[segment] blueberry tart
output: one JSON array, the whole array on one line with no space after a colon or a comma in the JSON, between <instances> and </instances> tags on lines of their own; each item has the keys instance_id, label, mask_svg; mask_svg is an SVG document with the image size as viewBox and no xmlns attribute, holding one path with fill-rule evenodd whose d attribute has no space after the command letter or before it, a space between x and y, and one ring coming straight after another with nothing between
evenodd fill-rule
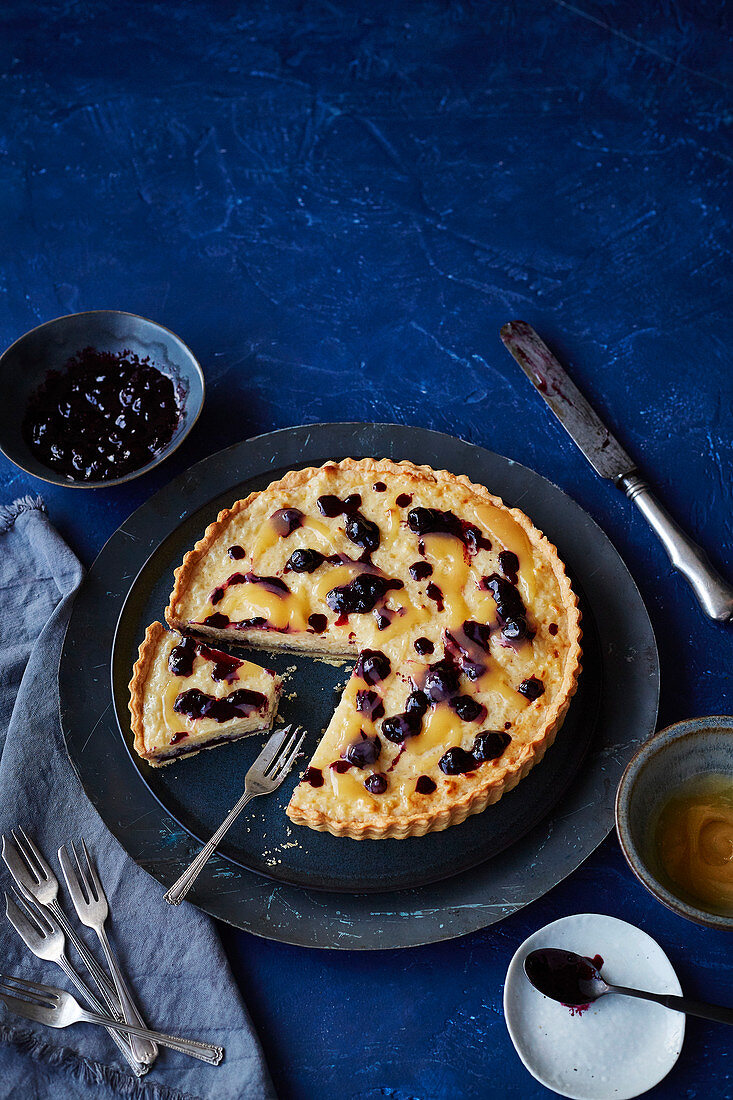
<instances>
[{"instance_id":1,"label":"blueberry tart","mask_svg":"<svg viewBox=\"0 0 733 1100\"><path fill-rule=\"evenodd\" d=\"M564 719L580 670L580 619L576 597L555 548L520 510L513 509L466 477L405 462L348 459L294 472L222 512L180 566L166 615L170 627L215 643L232 642L271 650L286 649L303 655L350 657L356 663L341 700L287 809L292 822L355 839L414 836L452 825L496 802L541 760Z\"/></svg>"},{"instance_id":2,"label":"blueberry tart","mask_svg":"<svg viewBox=\"0 0 733 1100\"><path fill-rule=\"evenodd\" d=\"M214 648L199 640L168 631L158 621L148 626L130 682L130 709L135 751L152 766L161 766L174 760L272 727L282 686L279 677L272 671Z\"/></svg>"}]
</instances>

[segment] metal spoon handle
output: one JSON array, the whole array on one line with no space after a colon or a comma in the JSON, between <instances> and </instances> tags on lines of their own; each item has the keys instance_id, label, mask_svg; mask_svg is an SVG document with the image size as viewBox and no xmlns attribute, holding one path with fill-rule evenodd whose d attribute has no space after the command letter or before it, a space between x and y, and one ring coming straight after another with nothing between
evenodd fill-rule
<instances>
[{"instance_id":1,"label":"metal spoon handle","mask_svg":"<svg viewBox=\"0 0 733 1100\"><path fill-rule=\"evenodd\" d=\"M733 1008L713 1005L695 1001L685 997L673 995L657 994L641 990L624 987L609 985L609 991L658 1003L669 1009L726 1024L733 1025Z\"/></svg>"}]
</instances>

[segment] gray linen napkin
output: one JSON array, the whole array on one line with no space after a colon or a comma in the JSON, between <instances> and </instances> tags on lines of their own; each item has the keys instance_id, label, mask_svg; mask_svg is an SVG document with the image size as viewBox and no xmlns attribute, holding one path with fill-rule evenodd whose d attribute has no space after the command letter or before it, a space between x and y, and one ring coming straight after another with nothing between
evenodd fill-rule
<instances>
[{"instance_id":1,"label":"gray linen napkin","mask_svg":"<svg viewBox=\"0 0 733 1100\"><path fill-rule=\"evenodd\" d=\"M42 501L25 498L0 510L0 833L21 824L57 870L56 850L64 841L84 836L96 858L111 906L110 938L149 1026L225 1046L226 1060L217 1068L163 1048L149 1075L137 1080L104 1029L85 1024L58 1031L15 1017L0 1005L0 1092L4 1100L54 1096L54 1100L92 1096L97 1100L123 1096L153 1100L231 1100L242 1097L253 1100L275 1096L258 1043L212 923L191 906L173 909L163 901L163 890L125 854L88 801L66 755L58 717L57 671L63 635L83 569L45 516ZM74 991L58 967L33 957L4 917L4 901L0 910L0 970ZM63 886L61 901L79 931L79 924ZM82 936L99 959L97 938L85 928ZM8 890L11 879L0 863L0 886ZM68 949L73 965L79 963L72 948Z\"/></svg>"}]
</instances>

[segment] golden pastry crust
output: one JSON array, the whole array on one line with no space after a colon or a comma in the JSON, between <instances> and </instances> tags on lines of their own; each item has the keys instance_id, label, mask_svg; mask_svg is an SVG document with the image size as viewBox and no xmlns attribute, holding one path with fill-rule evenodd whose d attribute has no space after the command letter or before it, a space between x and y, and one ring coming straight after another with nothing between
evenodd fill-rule
<instances>
[{"instance_id":1,"label":"golden pastry crust","mask_svg":"<svg viewBox=\"0 0 733 1100\"><path fill-rule=\"evenodd\" d=\"M552 696L545 702L530 702L531 715L521 717L512 749L496 762L485 762L473 773L448 776L434 773L440 781L436 791L429 795L403 790L399 810L380 813L374 799L367 813L340 813L337 807L319 805L319 792L304 791L302 783L296 790L286 812L293 822L355 839L403 838L443 829L485 809L518 783L543 756L556 737L576 688L581 665L579 604L555 548L521 511L509 507L467 476L385 459L349 459L295 471L221 512L175 573L175 584L165 616L170 626L218 639L236 638L266 649L285 648L308 654L348 654L371 643L357 625L355 641L331 623L325 637L302 632L289 633L253 628L232 631L213 628L196 619L204 585L200 575L226 542L236 541L235 532L246 531L250 512L262 519L264 507L296 506L302 502L304 490L315 480L322 492L359 491L368 497L373 482L382 481L439 508L464 498L496 521L499 529L510 520L523 532L546 585L552 587L554 605L562 610L561 631L558 635L555 665ZM502 537L488 524L485 532L500 545ZM401 562L405 575L410 561Z\"/></svg>"},{"instance_id":2,"label":"golden pastry crust","mask_svg":"<svg viewBox=\"0 0 733 1100\"><path fill-rule=\"evenodd\" d=\"M143 640L138 649L138 658L133 667L133 674L129 686L130 697L128 705L131 717L131 728L134 738L133 746L138 756L145 757L144 718L144 688L157 653L159 644L168 633L162 623L156 621L148 626Z\"/></svg>"}]
</instances>

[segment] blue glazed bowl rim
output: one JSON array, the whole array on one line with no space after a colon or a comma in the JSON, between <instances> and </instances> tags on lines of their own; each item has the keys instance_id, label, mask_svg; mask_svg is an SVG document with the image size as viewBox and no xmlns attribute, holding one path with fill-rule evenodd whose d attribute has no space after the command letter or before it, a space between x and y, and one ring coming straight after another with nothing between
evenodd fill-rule
<instances>
[{"instance_id":1,"label":"blue glazed bowl rim","mask_svg":"<svg viewBox=\"0 0 733 1100\"><path fill-rule=\"evenodd\" d=\"M71 489L103 489L122 485L152 470L174 453L187 437L201 414L205 398L205 379L202 367L190 347L171 329L152 319L125 310L105 309L93 309L60 315L35 326L19 336L0 354L0 368L16 347L33 334L71 318L106 315L133 318L169 335L183 350L190 360L200 380L201 395L196 408L189 404L190 394L185 397L183 406L188 414L185 429L148 463L118 478L93 481L71 481L53 476L52 470L46 475L27 468L24 464L7 452L0 438L0 451L10 462L30 476L49 484Z\"/></svg>"},{"instance_id":2,"label":"blue glazed bowl rim","mask_svg":"<svg viewBox=\"0 0 733 1100\"><path fill-rule=\"evenodd\" d=\"M642 745L629 762L618 785L615 803L615 819L617 836L624 856L633 873L646 889L659 901L675 913L696 923L722 930L733 930L733 916L719 915L686 903L665 888L651 872L642 858L632 838L628 821L629 809L636 781L643 768L655 756L673 742L696 736L705 731L716 730L733 734L733 715L709 715L679 721L657 732Z\"/></svg>"}]
</instances>

